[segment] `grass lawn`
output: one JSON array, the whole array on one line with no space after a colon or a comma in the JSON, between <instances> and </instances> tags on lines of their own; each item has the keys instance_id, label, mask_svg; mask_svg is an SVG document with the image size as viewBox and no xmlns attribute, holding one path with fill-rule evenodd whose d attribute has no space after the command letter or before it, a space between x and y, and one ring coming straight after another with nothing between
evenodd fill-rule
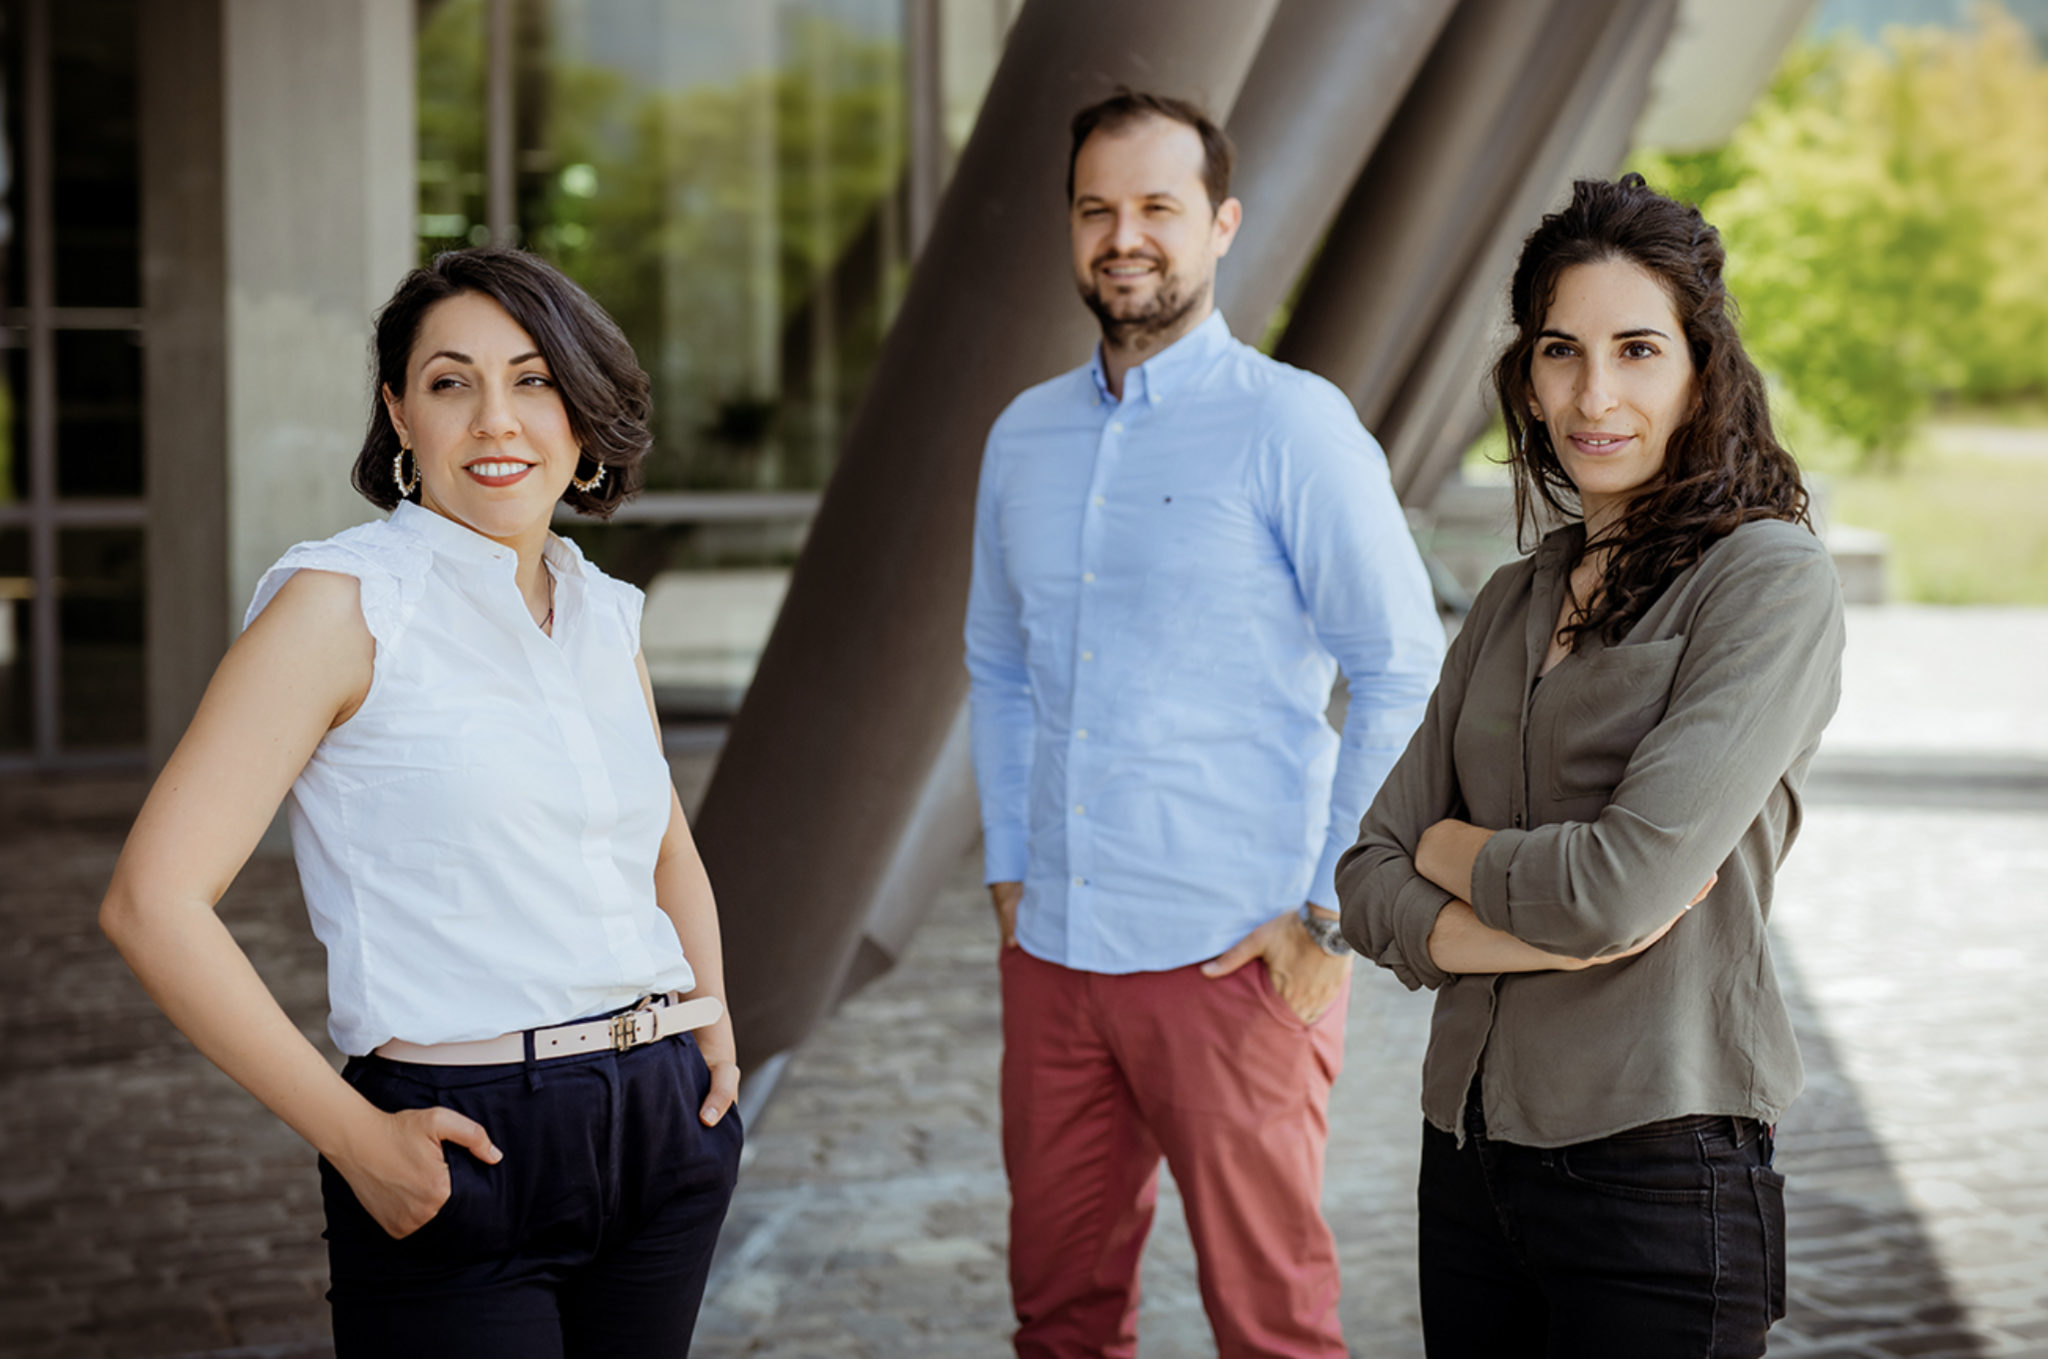
<instances>
[{"instance_id":1,"label":"grass lawn","mask_svg":"<svg viewBox=\"0 0 2048 1359\"><path fill-rule=\"evenodd\" d=\"M1835 522L1882 531L1891 540L1890 583L1895 600L1942 604L2016 604L2048 606L2048 427L2027 431L1935 426L1898 471L1827 474L1828 513Z\"/></svg>"}]
</instances>

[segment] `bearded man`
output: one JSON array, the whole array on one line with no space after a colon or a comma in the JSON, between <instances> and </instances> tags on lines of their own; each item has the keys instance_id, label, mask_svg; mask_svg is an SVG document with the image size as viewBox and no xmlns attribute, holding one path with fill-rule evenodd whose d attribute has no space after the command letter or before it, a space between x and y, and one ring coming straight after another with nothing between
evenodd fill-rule
<instances>
[{"instance_id":1,"label":"bearded man","mask_svg":"<svg viewBox=\"0 0 2048 1359\"><path fill-rule=\"evenodd\" d=\"M1343 1357L1335 1246L1319 1207L1329 1092L1341 1064L1351 957L1337 930L1333 867L1420 717L1441 658L1442 632L1382 454L1337 389L1234 340L1212 302L1216 269L1238 231L1243 208L1229 193L1232 146L1199 108L1177 99L1125 90L1074 117L1068 188L1073 264L1082 299L1099 320L1102 340L1090 363L1019 395L991 430L981 473L966 640L988 880L1001 935L1003 1145L1012 1194L1010 1266L1019 1356L1134 1355L1139 1269L1164 1157L1185 1201L1205 1306L1221 1355ZM1340 664L1351 691L1341 741L1323 715Z\"/></svg>"}]
</instances>

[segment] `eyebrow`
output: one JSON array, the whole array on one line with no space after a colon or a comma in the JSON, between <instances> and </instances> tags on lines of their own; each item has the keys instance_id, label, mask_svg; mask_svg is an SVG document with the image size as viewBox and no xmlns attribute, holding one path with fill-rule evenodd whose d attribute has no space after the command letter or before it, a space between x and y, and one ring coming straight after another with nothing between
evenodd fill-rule
<instances>
[{"instance_id":1,"label":"eyebrow","mask_svg":"<svg viewBox=\"0 0 2048 1359\"><path fill-rule=\"evenodd\" d=\"M1632 329L1616 332L1612 338L1622 340L1653 336L1669 341L1671 337L1666 333L1651 327L1638 327ZM1557 338L1577 343L1578 337L1558 329L1546 328L1538 332L1540 337Z\"/></svg>"},{"instance_id":2,"label":"eyebrow","mask_svg":"<svg viewBox=\"0 0 2048 1359\"><path fill-rule=\"evenodd\" d=\"M429 362L438 358L447 358L465 365L475 366L475 360L469 355L450 349L442 349L428 355L425 361ZM507 366L515 366L529 361L545 358L538 350L531 350L515 356L509 360Z\"/></svg>"}]
</instances>

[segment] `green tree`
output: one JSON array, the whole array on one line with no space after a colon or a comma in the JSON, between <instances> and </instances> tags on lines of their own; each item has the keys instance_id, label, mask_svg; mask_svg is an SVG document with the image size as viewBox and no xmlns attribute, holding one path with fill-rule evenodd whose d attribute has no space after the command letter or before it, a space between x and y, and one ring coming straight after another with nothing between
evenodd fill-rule
<instances>
[{"instance_id":1,"label":"green tree","mask_svg":"<svg viewBox=\"0 0 2048 1359\"><path fill-rule=\"evenodd\" d=\"M1938 395L1990 402L2048 388L2048 74L2019 25L1999 9L1985 8L1968 31L1891 28L1877 45L1846 36L1793 50L1768 92L1725 148L1693 156L1639 155L1635 163L1654 183L1699 203L1728 243L1730 287L1743 306L1748 344L1804 409L1851 440L1867 459L1895 458Z\"/></svg>"}]
</instances>

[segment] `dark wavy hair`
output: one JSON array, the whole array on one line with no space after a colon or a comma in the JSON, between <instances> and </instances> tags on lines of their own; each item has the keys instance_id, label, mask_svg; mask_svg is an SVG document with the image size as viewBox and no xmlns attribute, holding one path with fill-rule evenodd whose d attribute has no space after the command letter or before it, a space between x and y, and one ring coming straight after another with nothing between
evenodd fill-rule
<instances>
[{"instance_id":1,"label":"dark wavy hair","mask_svg":"<svg viewBox=\"0 0 2048 1359\"><path fill-rule=\"evenodd\" d=\"M1525 242L1510 288L1510 316L1516 334L1494 366L1493 381L1508 438L1518 534L1532 522L1538 500L1562 518L1581 517L1577 491L1564 470L1544 424L1529 415L1534 404L1531 361L1561 274L1572 266L1620 260L1637 265L1658 281L1671 301L1696 370L1696 408L1666 444L1663 476L1634 495L1622 516L1580 550L1612 549L1593 603L1561 631L1573 640L1590 633L1614 645L1639 621L1670 582L1737 526L1755 519L1779 519L1811 527L1806 493L1796 462L1774 435L1764 381L1742 346L1723 274L1726 256L1718 233L1695 208L1654 192L1637 173L1615 181L1580 180L1566 208L1546 216Z\"/></svg>"},{"instance_id":2,"label":"dark wavy hair","mask_svg":"<svg viewBox=\"0 0 2048 1359\"><path fill-rule=\"evenodd\" d=\"M377 316L373 343L375 368L367 433L350 477L355 488L380 509L393 510L402 498L394 467L401 445L381 396L383 386L403 396L410 356L426 313L440 301L471 293L492 297L525 330L548 365L582 455L575 475L587 482L599 466L608 469L604 482L590 493L568 486L561 499L580 514L605 520L642 485L642 463L651 446L649 381L621 329L579 286L540 258L518 249L492 246L445 252L407 275Z\"/></svg>"}]
</instances>

